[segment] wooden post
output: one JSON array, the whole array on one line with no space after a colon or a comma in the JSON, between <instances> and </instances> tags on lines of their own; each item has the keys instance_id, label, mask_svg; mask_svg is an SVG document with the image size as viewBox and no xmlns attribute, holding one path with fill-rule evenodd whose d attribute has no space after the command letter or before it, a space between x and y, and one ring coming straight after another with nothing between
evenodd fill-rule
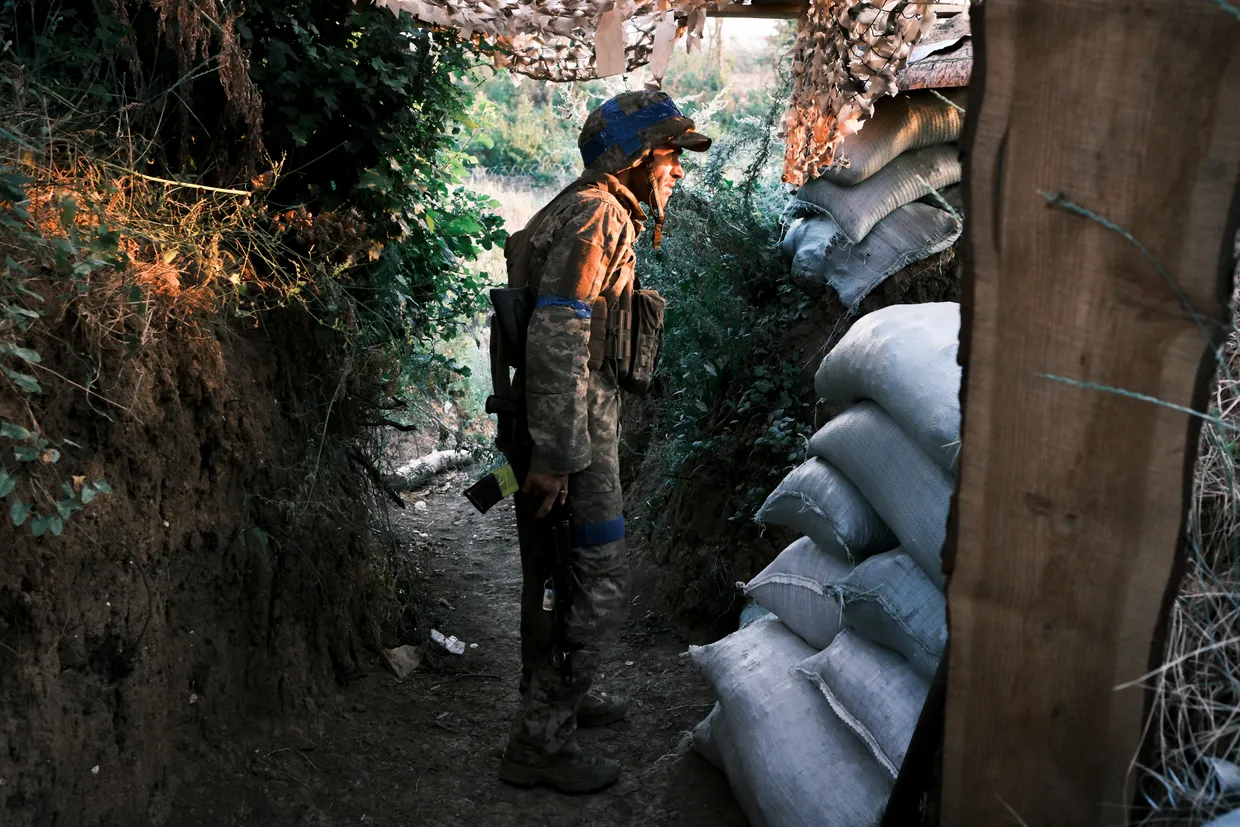
<instances>
[{"instance_id":1,"label":"wooden post","mask_svg":"<svg viewBox=\"0 0 1240 827\"><path fill-rule=\"evenodd\" d=\"M1218 341L1225 322L1240 182L1240 22L1213 0L986 0L974 20L977 56L965 139L968 272L962 301L963 445L948 587L950 638L941 797L944 827L1117 825L1124 823L1134 790L1130 766L1138 747L1147 699L1142 688L1115 689L1139 678L1162 659L1159 625L1175 576L1199 420L1154 403L1043 378L1044 374L1119 388L1202 410L1213 365L1208 338ZM1200 328L1149 259L1118 231L1052 203L1043 194L1061 194L1130 232L1168 272L1200 317Z\"/></svg>"}]
</instances>

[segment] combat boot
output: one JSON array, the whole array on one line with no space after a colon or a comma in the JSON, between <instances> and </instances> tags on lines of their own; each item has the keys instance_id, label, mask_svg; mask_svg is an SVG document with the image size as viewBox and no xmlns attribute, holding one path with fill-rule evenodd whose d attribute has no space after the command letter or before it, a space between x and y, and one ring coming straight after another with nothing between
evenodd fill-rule
<instances>
[{"instance_id":1,"label":"combat boot","mask_svg":"<svg viewBox=\"0 0 1240 827\"><path fill-rule=\"evenodd\" d=\"M628 711L628 704L622 697L592 690L582 700L577 712L577 724L579 728L594 728L607 726L623 721Z\"/></svg>"},{"instance_id":2,"label":"combat boot","mask_svg":"<svg viewBox=\"0 0 1240 827\"><path fill-rule=\"evenodd\" d=\"M530 748L510 743L500 761L499 776L503 781L520 786L532 786L543 784L564 792L575 793L587 793L599 791L615 782L619 777L621 769L618 761L598 756L585 756L573 745L553 755L546 755Z\"/></svg>"}]
</instances>

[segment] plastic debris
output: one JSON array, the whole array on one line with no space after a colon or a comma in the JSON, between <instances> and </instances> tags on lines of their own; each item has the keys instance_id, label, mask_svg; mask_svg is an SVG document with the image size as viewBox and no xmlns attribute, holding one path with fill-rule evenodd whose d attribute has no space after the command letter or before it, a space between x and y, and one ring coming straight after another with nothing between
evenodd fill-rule
<instances>
[{"instance_id":1,"label":"plastic debris","mask_svg":"<svg viewBox=\"0 0 1240 827\"><path fill-rule=\"evenodd\" d=\"M453 654L460 655L465 652L466 645L454 636L449 636L445 637L439 630L431 629L431 640L444 649Z\"/></svg>"}]
</instances>

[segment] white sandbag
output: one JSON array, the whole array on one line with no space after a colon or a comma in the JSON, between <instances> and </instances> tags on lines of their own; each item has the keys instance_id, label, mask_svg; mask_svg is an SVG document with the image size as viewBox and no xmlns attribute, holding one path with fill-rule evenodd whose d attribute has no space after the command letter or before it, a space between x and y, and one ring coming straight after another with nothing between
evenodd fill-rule
<instances>
[{"instance_id":1,"label":"white sandbag","mask_svg":"<svg viewBox=\"0 0 1240 827\"><path fill-rule=\"evenodd\" d=\"M815 376L815 390L820 398L831 403L849 403L864 399L877 401L942 468L954 469L959 447L961 367L956 363L960 325L959 305L954 302L890 305L859 318L822 361Z\"/></svg>"},{"instance_id":2,"label":"white sandbag","mask_svg":"<svg viewBox=\"0 0 1240 827\"><path fill-rule=\"evenodd\" d=\"M822 550L807 536L794 542L778 555L776 559L744 586L744 593L779 618L788 628L817 649L822 649L831 644L843 623L842 608L836 584L844 580L853 569L851 565Z\"/></svg>"},{"instance_id":3,"label":"white sandbag","mask_svg":"<svg viewBox=\"0 0 1240 827\"><path fill-rule=\"evenodd\" d=\"M947 643L946 601L944 595L909 556L898 550L877 555L863 562L840 584L844 605L845 626L868 640L898 652L906 658L915 673L926 682L932 680Z\"/></svg>"},{"instance_id":4,"label":"white sandbag","mask_svg":"<svg viewBox=\"0 0 1240 827\"><path fill-rule=\"evenodd\" d=\"M718 695L728 737L736 745L736 767L725 768L734 791L752 790L754 813L746 812L752 822L767 827L877 827L892 786L892 778L848 727L833 714L812 685L794 672L794 667L816 651L776 620L761 621L708 646L690 647L691 658Z\"/></svg>"},{"instance_id":5,"label":"white sandbag","mask_svg":"<svg viewBox=\"0 0 1240 827\"><path fill-rule=\"evenodd\" d=\"M865 639L853 631L845 630L839 634L830 646L799 664L798 671L819 689L837 715L856 732L894 779L903 761L929 690L929 683L919 677L903 655Z\"/></svg>"},{"instance_id":6,"label":"white sandbag","mask_svg":"<svg viewBox=\"0 0 1240 827\"><path fill-rule=\"evenodd\" d=\"M910 203L900 207L880 221L860 244L852 244L831 217L820 215L798 219L798 246L794 252L791 271L796 277L824 279L835 290L848 310L854 313L867 295L887 278L912 264L950 247L961 236L963 224L944 209L924 203Z\"/></svg>"},{"instance_id":7,"label":"white sandbag","mask_svg":"<svg viewBox=\"0 0 1240 827\"><path fill-rule=\"evenodd\" d=\"M1240 809L1237 809L1216 818L1204 826L1206 827L1240 827Z\"/></svg>"},{"instance_id":8,"label":"white sandbag","mask_svg":"<svg viewBox=\"0 0 1240 827\"><path fill-rule=\"evenodd\" d=\"M897 544L894 536L862 494L844 475L823 459L814 457L793 470L768 497L755 516L757 523L785 526L811 538L825 551L856 561L867 554L892 548Z\"/></svg>"},{"instance_id":9,"label":"white sandbag","mask_svg":"<svg viewBox=\"0 0 1240 827\"><path fill-rule=\"evenodd\" d=\"M760 620L778 617L771 611L751 598L741 612L738 623L738 628L744 628L751 624Z\"/></svg>"},{"instance_id":10,"label":"white sandbag","mask_svg":"<svg viewBox=\"0 0 1240 827\"><path fill-rule=\"evenodd\" d=\"M725 741L723 730L726 726L722 721L720 704L716 702L705 719L700 722L693 730L691 744L694 750L704 757L712 765L722 770L726 770L724 754Z\"/></svg>"},{"instance_id":11,"label":"white sandbag","mask_svg":"<svg viewBox=\"0 0 1240 827\"><path fill-rule=\"evenodd\" d=\"M952 476L933 461L877 403L865 401L854 405L824 425L810 440L809 449L812 456L824 458L846 475L896 535L902 550L915 560L939 587L945 583L941 559L954 484Z\"/></svg>"},{"instance_id":12,"label":"white sandbag","mask_svg":"<svg viewBox=\"0 0 1240 827\"><path fill-rule=\"evenodd\" d=\"M842 186L823 178L812 180L801 187L796 194L797 200L818 207L833 219L853 243L860 243L877 223L900 207L961 180L961 167L956 144L942 144L907 152L896 158L871 177L855 186Z\"/></svg>"},{"instance_id":13,"label":"white sandbag","mask_svg":"<svg viewBox=\"0 0 1240 827\"><path fill-rule=\"evenodd\" d=\"M864 122L863 129L843 142L833 165L821 174L822 178L843 186L855 186L871 177L904 152L934 145L956 142L960 134L964 116L963 112L928 91L882 99L875 104L873 117ZM965 95L962 89L947 96L960 107L964 105Z\"/></svg>"},{"instance_id":14,"label":"white sandbag","mask_svg":"<svg viewBox=\"0 0 1240 827\"><path fill-rule=\"evenodd\" d=\"M828 215L811 215L796 219L782 245L792 255L791 274L797 278L822 279L827 278L827 262L833 250L843 245L852 246L840 227Z\"/></svg>"},{"instance_id":15,"label":"white sandbag","mask_svg":"<svg viewBox=\"0 0 1240 827\"><path fill-rule=\"evenodd\" d=\"M719 703L716 703L706 718L694 728L691 742L693 749L727 776L733 794L752 827L768 827L747 780L740 770L736 745L729 731Z\"/></svg>"}]
</instances>

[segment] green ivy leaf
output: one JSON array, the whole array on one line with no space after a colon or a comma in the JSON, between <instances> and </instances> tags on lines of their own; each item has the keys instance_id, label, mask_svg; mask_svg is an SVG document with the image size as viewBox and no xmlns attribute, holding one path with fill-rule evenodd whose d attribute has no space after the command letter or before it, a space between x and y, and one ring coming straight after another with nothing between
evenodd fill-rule
<instances>
[{"instance_id":1,"label":"green ivy leaf","mask_svg":"<svg viewBox=\"0 0 1240 827\"><path fill-rule=\"evenodd\" d=\"M17 480L15 476L9 474L6 469L0 467L0 498L5 497L14 490Z\"/></svg>"},{"instance_id":2,"label":"green ivy leaf","mask_svg":"<svg viewBox=\"0 0 1240 827\"><path fill-rule=\"evenodd\" d=\"M42 516L35 519L31 524L31 534L35 537L41 537L47 530L50 523L53 517Z\"/></svg>"},{"instance_id":3,"label":"green ivy leaf","mask_svg":"<svg viewBox=\"0 0 1240 827\"><path fill-rule=\"evenodd\" d=\"M463 215L455 218L446 225L443 230L443 234L447 236L468 236L480 233L485 229L480 222L468 215Z\"/></svg>"},{"instance_id":4,"label":"green ivy leaf","mask_svg":"<svg viewBox=\"0 0 1240 827\"><path fill-rule=\"evenodd\" d=\"M31 462L37 460L39 456L39 449L31 446L17 446L14 450L15 457L20 462Z\"/></svg>"},{"instance_id":5,"label":"green ivy leaf","mask_svg":"<svg viewBox=\"0 0 1240 827\"><path fill-rule=\"evenodd\" d=\"M32 363L40 363L42 360L40 354L34 350L15 346L5 345L0 345L0 352Z\"/></svg>"},{"instance_id":6,"label":"green ivy leaf","mask_svg":"<svg viewBox=\"0 0 1240 827\"><path fill-rule=\"evenodd\" d=\"M41 392L41 387L36 378L28 374L21 373L5 367L2 369L4 374L10 378L18 388L28 393L36 393Z\"/></svg>"},{"instance_id":7,"label":"green ivy leaf","mask_svg":"<svg viewBox=\"0 0 1240 827\"><path fill-rule=\"evenodd\" d=\"M10 517L11 521L14 526L20 526L24 524L31 512L31 506L18 499L13 502L10 511Z\"/></svg>"},{"instance_id":8,"label":"green ivy leaf","mask_svg":"<svg viewBox=\"0 0 1240 827\"><path fill-rule=\"evenodd\" d=\"M66 197L61 200L61 221L63 225L67 227L71 225L75 219L77 211L77 201L71 197Z\"/></svg>"},{"instance_id":9,"label":"green ivy leaf","mask_svg":"<svg viewBox=\"0 0 1240 827\"><path fill-rule=\"evenodd\" d=\"M14 440L23 441L31 438L35 435L24 427L5 421L0 421L0 437L6 437Z\"/></svg>"},{"instance_id":10,"label":"green ivy leaf","mask_svg":"<svg viewBox=\"0 0 1240 827\"><path fill-rule=\"evenodd\" d=\"M100 479L90 483L96 492L104 494L112 494L114 489L104 480Z\"/></svg>"}]
</instances>

